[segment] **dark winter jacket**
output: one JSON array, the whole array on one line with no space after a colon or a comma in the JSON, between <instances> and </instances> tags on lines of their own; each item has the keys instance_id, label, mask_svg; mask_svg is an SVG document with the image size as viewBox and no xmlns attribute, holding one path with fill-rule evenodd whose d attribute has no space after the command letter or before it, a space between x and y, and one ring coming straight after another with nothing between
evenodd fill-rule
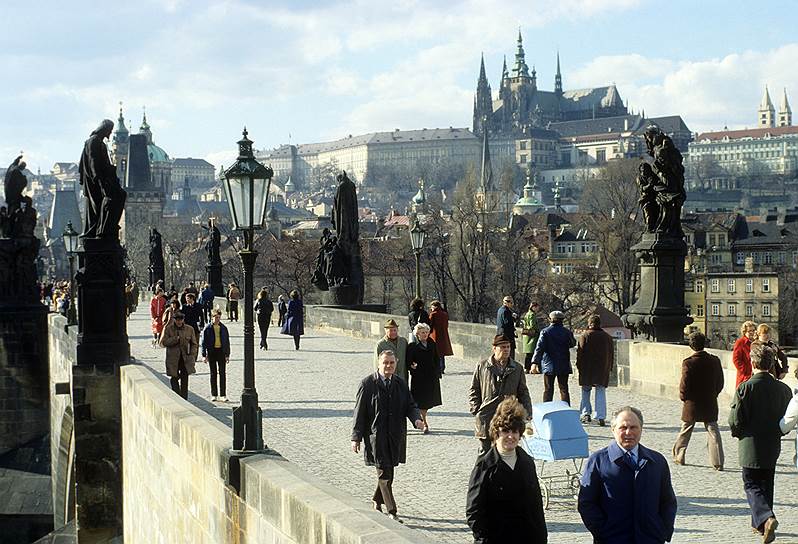
<instances>
[{"instance_id":1,"label":"dark winter jacket","mask_svg":"<svg viewBox=\"0 0 798 544\"><path fill-rule=\"evenodd\" d=\"M533 356L535 364L541 364L541 370L543 374L571 374L572 370L570 362L570 349L576 345L576 341L571 331L563 326L562 322L556 321L541 331Z\"/></svg>"},{"instance_id":2,"label":"dark winter jacket","mask_svg":"<svg viewBox=\"0 0 798 544\"><path fill-rule=\"evenodd\" d=\"M587 330L579 339L577 347L576 364L579 374L579 386L600 386L607 387L609 383L609 377L613 366L614 356L614 345L612 337L599 327Z\"/></svg>"},{"instance_id":3,"label":"dark winter jacket","mask_svg":"<svg viewBox=\"0 0 798 544\"><path fill-rule=\"evenodd\" d=\"M682 421L689 422L718 422L718 406L717 397L723 389L724 383L723 370L719 358L702 350L694 353L683 361L680 385L680 398L683 402Z\"/></svg>"},{"instance_id":4,"label":"dark winter jacket","mask_svg":"<svg viewBox=\"0 0 798 544\"><path fill-rule=\"evenodd\" d=\"M212 321L205 326L202 332L200 346L201 344L201 352L203 357L207 356L208 350L214 348L215 338ZM230 346L229 333L227 327L220 322L220 330L221 342L225 357L229 357L230 353Z\"/></svg>"}]
</instances>

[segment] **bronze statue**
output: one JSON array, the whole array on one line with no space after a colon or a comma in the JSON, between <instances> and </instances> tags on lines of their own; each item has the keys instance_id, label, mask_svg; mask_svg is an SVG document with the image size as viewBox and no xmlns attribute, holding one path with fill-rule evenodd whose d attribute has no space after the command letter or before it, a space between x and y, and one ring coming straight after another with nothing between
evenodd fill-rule
<instances>
[{"instance_id":1,"label":"bronze statue","mask_svg":"<svg viewBox=\"0 0 798 544\"><path fill-rule=\"evenodd\" d=\"M152 228L149 237L150 248L149 257L150 267L164 267L164 262L162 248L162 236L156 228Z\"/></svg>"},{"instance_id":2,"label":"bronze statue","mask_svg":"<svg viewBox=\"0 0 798 544\"><path fill-rule=\"evenodd\" d=\"M122 188L116 172L116 167L111 163L104 139L110 137L114 126L112 120L104 119L85 142L79 166L80 180L86 200L86 208L83 237L118 239L119 225L125 204L127 194Z\"/></svg>"},{"instance_id":3,"label":"bronze statue","mask_svg":"<svg viewBox=\"0 0 798 544\"><path fill-rule=\"evenodd\" d=\"M205 249L208 255L208 263L213 264L221 261L220 256L221 234L213 219L209 219L207 227L202 226L208 230L208 239L205 245Z\"/></svg>"},{"instance_id":4,"label":"bronze statue","mask_svg":"<svg viewBox=\"0 0 798 544\"><path fill-rule=\"evenodd\" d=\"M652 125L647 128L644 135L648 154L653 158L652 163L641 162L636 180L640 191L639 203L641 207L648 232L662 234L681 239L683 235L680 220L682 206L686 198L684 183L684 171L682 155L674 145L670 137L665 134L657 127Z\"/></svg>"},{"instance_id":5,"label":"bronze statue","mask_svg":"<svg viewBox=\"0 0 798 544\"><path fill-rule=\"evenodd\" d=\"M22 193L27 185L27 179L23 172L27 164L22 160L22 155L19 155L11 164L6 171L4 181L4 195L7 207L6 211L9 216L12 216L16 210L20 208L22 197Z\"/></svg>"},{"instance_id":6,"label":"bronze statue","mask_svg":"<svg viewBox=\"0 0 798 544\"><path fill-rule=\"evenodd\" d=\"M359 226L358 207L355 184L349 179L345 171L337 176L339 184L334 198L334 202L331 219L337 235L338 241L345 246L349 244L357 243L359 236Z\"/></svg>"}]
</instances>

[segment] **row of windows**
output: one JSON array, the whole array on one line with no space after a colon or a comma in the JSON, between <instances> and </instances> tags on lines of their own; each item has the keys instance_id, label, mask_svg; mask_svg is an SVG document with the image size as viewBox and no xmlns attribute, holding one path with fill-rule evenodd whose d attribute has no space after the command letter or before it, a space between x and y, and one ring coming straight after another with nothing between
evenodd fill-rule
<instances>
[{"instance_id":1,"label":"row of windows","mask_svg":"<svg viewBox=\"0 0 798 544\"><path fill-rule=\"evenodd\" d=\"M555 250L557 254L571 254L576 252L577 244L575 243L557 243ZM598 249L598 244L594 242L581 242L579 245L580 253L595 253Z\"/></svg>"},{"instance_id":2,"label":"row of windows","mask_svg":"<svg viewBox=\"0 0 798 544\"><path fill-rule=\"evenodd\" d=\"M726 280L726 293L733 293L737 292L737 279L731 278ZM710 281L710 292L715 293L720 293L721 289L721 280L718 278L712 278ZM771 292L770 278L761 278L760 284L761 292L766 293ZM754 278L747 278L744 280L745 292L748 293L754 293ZM695 293L701 293L704 291L704 284L703 280L696 280L694 285Z\"/></svg>"},{"instance_id":3,"label":"row of windows","mask_svg":"<svg viewBox=\"0 0 798 544\"><path fill-rule=\"evenodd\" d=\"M692 313L692 309L690 305L687 305L687 309L689 314L699 318L705 316L705 309L703 304L697 304L695 314ZM721 317L722 303L712 303L710 306L711 316L714 317ZM734 317L738 316L737 308L737 304L731 303L726 306L726 312L725 316L730 317ZM744 312L745 317L751 318L755 316L754 312L755 308L755 304L745 304ZM772 317L772 308L770 304L762 304L761 311L761 317Z\"/></svg>"},{"instance_id":4,"label":"row of windows","mask_svg":"<svg viewBox=\"0 0 798 544\"><path fill-rule=\"evenodd\" d=\"M787 264L787 251L771 252L772 251L760 252L756 251L750 252L744 252L740 251L735 253L735 263L738 265L745 265L745 257L752 257L754 264L760 264L771 265L776 264L783 265ZM794 265L798 264L798 251L792 251L791 258L792 264Z\"/></svg>"}]
</instances>

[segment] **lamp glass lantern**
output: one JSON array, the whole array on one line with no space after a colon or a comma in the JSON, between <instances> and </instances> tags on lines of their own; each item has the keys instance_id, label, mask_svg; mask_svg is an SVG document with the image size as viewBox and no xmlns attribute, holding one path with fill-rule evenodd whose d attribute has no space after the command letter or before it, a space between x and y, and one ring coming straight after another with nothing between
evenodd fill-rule
<instances>
[{"instance_id":1,"label":"lamp glass lantern","mask_svg":"<svg viewBox=\"0 0 798 544\"><path fill-rule=\"evenodd\" d=\"M413 226L410 231L411 245L413 250L419 251L422 250L424 245L426 234L425 230L421 226L417 217Z\"/></svg>"},{"instance_id":2,"label":"lamp glass lantern","mask_svg":"<svg viewBox=\"0 0 798 544\"><path fill-rule=\"evenodd\" d=\"M247 137L246 127L243 132L243 138L238 142L239 148L239 156L235 164L224 172L224 186L234 230L249 230L262 228L264 222L273 170L269 167L263 165L255 159L252 149L253 142Z\"/></svg>"},{"instance_id":3,"label":"lamp glass lantern","mask_svg":"<svg viewBox=\"0 0 798 544\"><path fill-rule=\"evenodd\" d=\"M66 226L63 233L63 238L66 250L68 254L73 254L77 251L79 242L79 233L75 231L70 220Z\"/></svg>"}]
</instances>

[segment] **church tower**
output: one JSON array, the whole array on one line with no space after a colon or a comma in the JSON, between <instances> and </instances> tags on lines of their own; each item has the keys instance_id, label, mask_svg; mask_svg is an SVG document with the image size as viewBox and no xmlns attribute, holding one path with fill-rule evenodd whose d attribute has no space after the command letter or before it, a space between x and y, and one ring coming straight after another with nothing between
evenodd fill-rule
<instances>
[{"instance_id":1,"label":"church tower","mask_svg":"<svg viewBox=\"0 0 798 544\"><path fill-rule=\"evenodd\" d=\"M775 126L775 110L770 98L767 86L767 84L760 104L758 113L759 117L759 121L758 126L761 128L769 128Z\"/></svg>"},{"instance_id":2,"label":"church tower","mask_svg":"<svg viewBox=\"0 0 798 544\"><path fill-rule=\"evenodd\" d=\"M525 61L525 54L520 28L517 39L517 50L515 56L515 65L513 69L513 82L521 84L529 82L531 79L528 67Z\"/></svg>"},{"instance_id":3,"label":"church tower","mask_svg":"<svg viewBox=\"0 0 798 544\"><path fill-rule=\"evenodd\" d=\"M781 102L780 107L778 114L778 126L792 126L792 114L787 95L786 88L784 88Z\"/></svg>"},{"instance_id":4,"label":"church tower","mask_svg":"<svg viewBox=\"0 0 798 544\"><path fill-rule=\"evenodd\" d=\"M129 145L129 132L125 125L121 101L120 106L116 129L113 136L112 143L112 162L116 165L117 171L117 175L121 183L125 181L127 169L127 160Z\"/></svg>"},{"instance_id":5,"label":"church tower","mask_svg":"<svg viewBox=\"0 0 798 544\"><path fill-rule=\"evenodd\" d=\"M484 61L484 54L481 60L480 71L474 105L473 126L473 133L479 135L487 128L486 126L492 115L492 98L491 89L486 76Z\"/></svg>"},{"instance_id":6,"label":"church tower","mask_svg":"<svg viewBox=\"0 0 798 544\"><path fill-rule=\"evenodd\" d=\"M560 62L559 51L557 54L557 65L556 70L554 91L558 98L563 96L563 92L562 79L560 66Z\"/></svg>"}]
</instances>

